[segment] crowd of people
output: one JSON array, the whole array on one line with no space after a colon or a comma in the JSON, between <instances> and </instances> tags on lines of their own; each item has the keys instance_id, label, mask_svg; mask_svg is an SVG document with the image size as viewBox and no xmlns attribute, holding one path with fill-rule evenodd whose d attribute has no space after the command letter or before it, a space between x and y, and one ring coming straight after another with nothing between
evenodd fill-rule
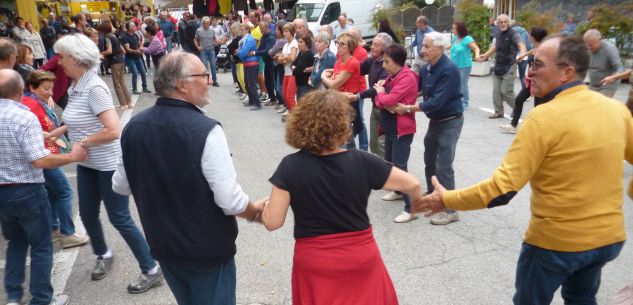
<instances>
[{"instance_id":1,"label":"crowd of people","mask_svg":"<svg viewBox=\"0 0 633 305\"><path fill-rule=\"evenodd\" d=\"M313 33L302 18L287 22L259 9L239 19L227 14L225 20L185 13L179 22L162 10L158 18L132 19L122 23L106 14L92 24L83 13L73 17L71 26L50 15L37 33L30 22L17 18L12 40L0 37L0 163L8 165L0 170L0 222L8 243L5 278L8 305L22 301L26 250L31 247L31 304L68 304L68 296L54 296L51 286L52 242L68 248L90 243L96 259L90 279L103 280L111 269L115 256L106 242L99 214L102 201L110 221L124 239L139 264L140 275L127 286L128 293L144 293L165 279L179 304L235 304L237 216L262 223L270 231L283 226L289 207L293 209L295 246L292 276L293 304L399 304L394 287L375 242L366 209L370 190L386 189L385 201L403 200L403 211L392 220L397 223L413 222L422 212L436 225L447 225L460 219L456 211L505 206L528 181L532 187L532 216L518 262L514 304L549 304L560 286L565 300L594 304L602 266L617 257L625 240L622 207L623 160L633 162L633 118L626 108L612 99L620 79L632 74L622 68L617 49L592 28L582 35L549 35L542 27L524 29L503 14L496 17L493 45L483 53L463 22L454 22L452 42L433 29L424 15L417 18L412 61L408 63L408 53L385 19L369 45L343 12L335 28L325 24ZM299 151L284 158L270 179L272 189L269 197L252 201L239 185L222 126L202 110L210 101L210 86L218 87L218 53L226 45L237 96L251 111L274 105L286 127L286 142ZM493 177L463 190L456 190L453 163L470 98L468 84L473 59L482 62L494 56L492 119L505 117L503 101L513 108L512 123L499 127L517 136ZM424 137L425 191L417 178L407 172L412 144L417 130L416 111L429 118ZM154 89L159 97L154 106L134 116L123 130L116 111L133 109L131 94L151 93L147 82L151 62ZM73 189L60 166L77 161L77 190L80 216L88 235L75 233L72 215ZM129 196L133 194L143 228L143 235L130 215ZM532 96L536 106L518 127L524 103ZM110 74L119 104L116 108L109 88L101 76ZM363 109L365 100L372 101L368 129ZM523 89L515 97L514 88L517 72ZM127 88L126 69L132 74L132 91ZM544 267L538 260L557 265L555 269ZM357 290L346 287L345 283L357 282ZM589 87L582 82L588 73Z\"/></svg>"}]
</instances>

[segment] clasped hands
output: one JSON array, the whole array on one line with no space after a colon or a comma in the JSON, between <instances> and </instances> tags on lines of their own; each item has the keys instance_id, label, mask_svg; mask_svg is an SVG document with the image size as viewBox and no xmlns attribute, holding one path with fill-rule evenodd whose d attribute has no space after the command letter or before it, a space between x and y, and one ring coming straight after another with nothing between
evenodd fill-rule
<instances>
[{"instance_id":1,"label":"clasped hands","mask_svg":"<svg viewBox=\"0 0 633 305\"><path fill-rule=\"evenodd\" d=\"M416 198L413 198L413 202L411 204L412 213L422 213L425 217L429 217L435 214L447 210L443 199L443 195L446 190L440 183L436 176L432 176L432 182L434 189L433 193L426 195L422 195Z\"/></svg>"}]
</instances>

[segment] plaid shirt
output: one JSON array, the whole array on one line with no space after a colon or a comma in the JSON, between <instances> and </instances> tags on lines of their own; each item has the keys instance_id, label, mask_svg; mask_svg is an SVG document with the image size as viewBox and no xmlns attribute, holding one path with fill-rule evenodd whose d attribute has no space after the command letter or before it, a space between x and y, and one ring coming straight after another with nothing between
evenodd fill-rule
<instances>
[{"instance_id":1,"label":"plaid shirt","mask_svg":"<svg viewBox=\"0 0 633 305\"><path fill-rule=\"evenodd\" d=\"M44 146L43 133L42 128L36 116L25 106L17 102L6 99L0 99L0 140L0 165L0 185L5 184L43 183L44 179L42 169L33 168L31 162L49 155L51 153Z\"/></svg>"}]
</instances>

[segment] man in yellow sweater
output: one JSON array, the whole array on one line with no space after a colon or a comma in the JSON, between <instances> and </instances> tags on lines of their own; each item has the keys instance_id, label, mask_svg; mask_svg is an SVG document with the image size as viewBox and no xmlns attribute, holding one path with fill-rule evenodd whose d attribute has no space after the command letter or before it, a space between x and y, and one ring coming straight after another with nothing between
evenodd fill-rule
<instances>
[{"instance_id":1,"label":"man in yellow sweater","mask_svg":"<svg viewBox=\"0 0 633 305\"><path fill-rule=\"evenodd\" d=\"M618 256L626 238L622 208L623 200L623 160L633 162L633 118L625 106L614 100L589 90L583 83L590 61L589 51L580 38L556 36L547 40L536 50L534 63L529 72L533 79L534 95L547 101L529 113L500 165L491 177L465 189L452 191L445 190L434 177L435 192L414 203L414 212L424 212L428 216L446 209L467 210L490 208L507 204L527 182L531 184L531 217L517 265L514 305L537 305L550 304L556 290L562 286L561 293L566 304L596 304L595 296L599 288L602 267Z\"/></svg>"}]
</instances>

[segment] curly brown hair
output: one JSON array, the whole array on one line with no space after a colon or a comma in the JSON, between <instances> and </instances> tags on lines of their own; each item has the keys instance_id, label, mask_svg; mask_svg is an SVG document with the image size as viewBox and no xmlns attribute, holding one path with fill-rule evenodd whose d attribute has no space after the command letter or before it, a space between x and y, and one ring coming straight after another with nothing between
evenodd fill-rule
<instances>
[{"instance_id":1,"label":"curly brown hair","mask_svg":"<svg viewBox=\"0 0 633 305\"><path fill-rule=\"evenodd\" d=\"M337 147L345 143L351 134L350 123L354 114L353 111L346 98L343 94L333 90L321 91L316 90L306 94L301 99L297 106L290 114L286 123L286 142L293 147L306 150L312 153L319 154L333 150Z\"/></svg>"}]
</instances>

